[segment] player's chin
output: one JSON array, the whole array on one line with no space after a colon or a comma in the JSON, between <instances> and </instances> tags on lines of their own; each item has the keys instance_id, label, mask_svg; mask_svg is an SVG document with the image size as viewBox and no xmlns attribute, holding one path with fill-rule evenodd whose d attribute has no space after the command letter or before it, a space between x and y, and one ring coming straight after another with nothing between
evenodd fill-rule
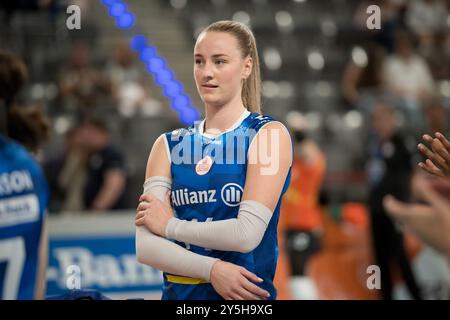
<instances>
[{"instance_id":1,"label":"player's chin","mask_svg":"<svg viewBox=\"0 0 450 320\"><path fill-rule=\"evenodd\" d=\"M207 93L202 93L201 96L201 98L204 103L212 106L217 105L221 105L223 99L221 99L219 95L215 94Z\"/></svg>"}]
</instances>

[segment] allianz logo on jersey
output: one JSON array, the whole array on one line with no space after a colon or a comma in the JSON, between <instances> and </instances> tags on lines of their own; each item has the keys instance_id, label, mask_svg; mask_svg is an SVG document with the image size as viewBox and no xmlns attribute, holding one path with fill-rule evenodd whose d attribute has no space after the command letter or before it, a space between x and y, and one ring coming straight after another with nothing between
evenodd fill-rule
<instances>
[{"instance_id":1,"label":"allianz logo on jersey","mask_svg":"<svg viewBox=\"0 0 450 320\"><path fill-rule=\"evenodd\" d=\"M217 192L215 189L196 191L191 191L187 188L179 189L172 191L171 196L172 200L172 204L177 207L185 205L208 203L212 203L217 202ZM241 201L243 193L243 188L239 184L235 183L228 183L221 188L220 195L221 199L226 206L234 207L239 205Z\"/></svg>"}]
</instances>

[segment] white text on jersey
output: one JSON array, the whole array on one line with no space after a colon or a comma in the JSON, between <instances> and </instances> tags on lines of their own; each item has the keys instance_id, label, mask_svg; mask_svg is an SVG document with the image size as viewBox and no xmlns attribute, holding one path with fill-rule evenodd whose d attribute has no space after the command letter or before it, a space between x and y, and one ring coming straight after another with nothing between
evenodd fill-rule
<instances>
[{"instance_id":1,"label":"white text on jersey","mask_svg":"<svg viewBox=\"0 0 450 320\"><path fill-rule=\"evenodd\" d=\"M24 170L19 171L14 171L0 174L0 196L9 195L16 193L21 193L24 191L29 191L33 190L33 184L31 176L29 172Z\"/></svg>"}]
</instances>

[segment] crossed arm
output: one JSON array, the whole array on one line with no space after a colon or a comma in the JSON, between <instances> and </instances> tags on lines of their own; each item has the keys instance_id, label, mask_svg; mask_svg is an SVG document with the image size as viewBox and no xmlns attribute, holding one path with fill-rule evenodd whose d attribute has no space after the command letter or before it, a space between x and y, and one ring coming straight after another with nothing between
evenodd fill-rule
<instances>
[{"instance_id":1,"label":"crossed arm","mask_svg":"<svg viewBox=\"0 0 450 320\"><path fill-rule=\"evenodd\" d=\"M151 189L152 191L142 196L137 215L136 247L137 257L139 261L164 271L180 275L204 279L211 282L218 293L224 297L233 299L245 298L266 297L267 292L257 287L252 289L247 281L260 282L260 279L243 268L214 259L193 253L164 238L168 221L174 218L168 199L164 197L169 188ZM248 167L246 183L244 190L243 203L247 200L260 203L264 216L273 211L276 205L291 163L292 153L290 138L286 129L279 123L270 123L260 130L267 134L257 135L249 151L250 163ZM219 230L223 233L230 235L230 228L248 228L253 226L245 223L246 217L252 215L243 213L242 217L221 221L194 223L196 222L182 221L172 220L173 225L179 225L173 230L191 230L186 233L182 232L177 240L187 242L184 236L198 238L198 244L209 248L213 239L208 232L202 233L206 225L214 231ZM147 167L146 178L164 177L170 180L170 165L165 146L164 138L162 135L155 143L150 154ZM258 161L258 148L266 142L264 150L268 150L270 157L277 158L276 170L272 174L263 161ZM235 241L228 242L220 249L230 251L242 244L242 238L227 237ZM264 234L267 225L264 218L259 217L255 219L265 226L259 229L259 240L252 242L251 247L256 247ZM165 221L153 230L149 226L156 221ZM245 250L249 250L247 241Z\"/></svg>"},{"instance_id":2,"label":"crossed arm","mask_svg":"<svg viewBox=\"0 0 450 320\"><path fill-rule=\"evenodd\" d=\"M143 226L136 226L136 252L137 260L141 263L146 264L166 272L189 277L198 278L209 281L212 268L217 259L212 258L196 254L187 250L176 244L151 232ZM170 164L165 156L160 157L166 153L163 139L164 137L160 136L155 143L150 154L147 166L146 175L147 179L154 176L170 177ZM164 200L167 190L164 186L158 185L153 188L145 191L157 199Z\"/></svg>"},{"instance_id":3,"label":"crossed arm","mask_svg":"<svg viewBox=\"0 0 450 320\"><path fill-rule=\"evenodd\" d=\"M144 225L152 232L164 237L212 249L227 251L249 252L256 248L262 239L278 201L291 163L292 151L288 131L279 123L268 123L262 130L266 130L261 136L257 135L250 148L246 182L242 201L236 218L219 221L200 222L180 220L174 217L170 206L170 202L167 197L163 203L158 201L148 194L141 197L141 202L138 208L137 225ZM271 164L263 163L261 154L262 150L270 154Z\"/></svg>"},{"instance_id":4,"label":"crossed arm","mask_svg":"<svg viewBox=\"0 0 450 320\"><path fill-rule=\"evenodd\" d=\"M261 136L257 135L250 148L246 183L244 189L244 193L237 218L218 221L198 222L181 220L174 217L170 206L170 202L167 197L163 204L148 194L141 197L141 202L138 208L137 225L144 225L152 232L164 237L212 249L227 251L249 252L256 248L263 237L279 198L291 163L292 151L288 131L279 123L270 123L260 130L267 130ZM272 159L271 170L261 160L261 149L272 154L266 159ZM267 144L262 149L261 144Z\"/></svg>"}]
</instances>

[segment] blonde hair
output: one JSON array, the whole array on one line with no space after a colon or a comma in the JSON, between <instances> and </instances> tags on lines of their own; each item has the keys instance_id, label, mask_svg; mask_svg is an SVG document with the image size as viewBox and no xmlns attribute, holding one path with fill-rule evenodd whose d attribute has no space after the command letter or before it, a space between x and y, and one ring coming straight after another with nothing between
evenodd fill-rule
<instances>
[{"instance_id":1,"label":"blonde hair","mask_svg":"<svg viewBox=\"0 0 450 320\"><path fill-rule=\"evenodd\" d=\"M227 20L214 22L203 30L201 34L208 32L223 32L232 34L238 41L239 47L244 58L248 56L252 59L253 63L252 71L249 77L244 81L242 89L242 100L245 107L251 112L261 113L261 80L259 59L258 54L255 37L254 37L253 33L245 24L233 21L228 21Z\"/></svg>"}]
</instances>

